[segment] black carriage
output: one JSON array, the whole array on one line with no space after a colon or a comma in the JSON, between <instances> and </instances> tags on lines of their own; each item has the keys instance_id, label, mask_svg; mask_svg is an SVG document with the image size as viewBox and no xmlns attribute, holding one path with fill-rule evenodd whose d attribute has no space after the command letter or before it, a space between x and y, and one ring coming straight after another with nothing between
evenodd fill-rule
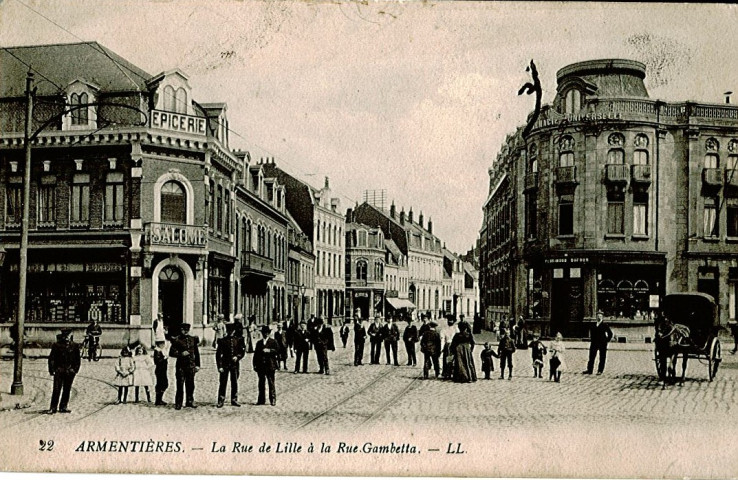
<instances>
[{"instance_id":1,"label":"black carriage","mask_svg":"<svg viewBox=\"0 0 738 480\"><path fill-rule=\"evenodd\" d=\"M694 358L707 365L708 377L711 382L715 378L722 359L720 342L718 336L720 329L716 303L711 295L695 292L667 294L662 301L662 314L656 324L656 335L654 351L654 359L659 378L665 382L675 380L677 363L681 355L682 361L681 384L684 381L688 358Z\"/></svg>"}]
</instances>

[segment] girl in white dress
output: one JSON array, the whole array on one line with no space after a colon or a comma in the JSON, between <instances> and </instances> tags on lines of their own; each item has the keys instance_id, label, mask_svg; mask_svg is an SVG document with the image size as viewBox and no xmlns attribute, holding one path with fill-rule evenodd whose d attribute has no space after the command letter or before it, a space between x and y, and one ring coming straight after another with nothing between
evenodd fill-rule
<instances>
[{"instance_id":1,"label":"girl in white dress","mask_svg":"<svg viewBox=\"0 0 738 480\"><path fill-rule=\"evenodd\" d=\"M549 380L553 380L556 382L560 382L561 374L566 368L564 358L565 347L563 343L563 337L561 333L557 332L555 339L549 346L549 361L550 371Z\"/></svg>"},{"instance_id":2,"label":"girl in white dress","mask_svg":"<svg viewBox=\"0 0 738 480\"><path fill-rule=\"evenodd\" d=\"M143 345L138 345L135 350L135 354L133 357L134 368L132 385L135 387L135 402L139 402L139 387L144 387L148 403L151 402L150 387L153 388L155 382L153 374L154 364Z\"/></svg>"}]
</instances>

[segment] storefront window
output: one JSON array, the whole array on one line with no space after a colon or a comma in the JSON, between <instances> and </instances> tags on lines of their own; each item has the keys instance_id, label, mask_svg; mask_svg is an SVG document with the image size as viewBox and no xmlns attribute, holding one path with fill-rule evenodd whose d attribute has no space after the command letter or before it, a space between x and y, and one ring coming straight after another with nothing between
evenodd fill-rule
<instances>
[{"instance_id":1,"label":"storefront window","mask_svg":"<svg viewBox=\"0 0 738 480\"><path fill-rule=\"evenodd\" d=\"M597 308L603 312L606 317L644 321L650 319L650 295L660 295L658 286L661 267L642 266L629 268L620 265L609 268L603 268L602 278L598 281L597 292Z\"/></svg>"}]
</instances>

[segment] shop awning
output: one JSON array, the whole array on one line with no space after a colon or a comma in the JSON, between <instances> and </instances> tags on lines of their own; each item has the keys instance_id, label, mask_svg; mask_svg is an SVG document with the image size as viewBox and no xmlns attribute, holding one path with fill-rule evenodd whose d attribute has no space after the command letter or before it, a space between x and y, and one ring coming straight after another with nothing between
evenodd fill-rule
<instances>
[{"instance_id":1,"label":"shop awning","mask_svg":"<svg viewBox=\"0 0 738 480\"><path fill-rule=\"evenodd\" d=\"M407 299L393 298L386 298L387 302L395 309L400 309L404 308L411 309L416 309L415 305Z\"/></svg>"}]
</instances>

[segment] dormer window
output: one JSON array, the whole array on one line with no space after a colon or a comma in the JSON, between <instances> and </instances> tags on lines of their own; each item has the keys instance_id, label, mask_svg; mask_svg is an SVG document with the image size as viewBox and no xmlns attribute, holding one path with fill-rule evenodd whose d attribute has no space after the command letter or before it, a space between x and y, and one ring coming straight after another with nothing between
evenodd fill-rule
<instances>
[{"instance_id":1,"label":"dormer window","mask_svg":"<svg viewBox=\"0 0 738 480\"><path fill-rule=\"evenodd\" d=\"M64 116L63 125L64 130L75 129L87 129L96 127L96 110L91 104L96 101L95 94L95 87L78 80L74 82L68 87L67 92L68 113Z\"/></svg>"},{"instance_id":2,"label":"dormer window","mask_svg":"<svg viewBox=\"0 0 738 480\"><path fill-rule=\"evenodd\" d=\"M574 114L579 112L581 108L581 94L579 90L573 88L568 90L565 96L564 111L565 114Z\"/></svg>"},{"instance_id":3,"label":"dormer window","mask_svg":"<svg viewBox=\"0 0 738 480\"><path fill-rule=\"evenodd\" d=\"M163 108L167 111L186 114L187 112L187 93L185 89L181 87L175 89L172 85L166 85L163 90L164 100Z\"/></svg>"}]
</instances>

